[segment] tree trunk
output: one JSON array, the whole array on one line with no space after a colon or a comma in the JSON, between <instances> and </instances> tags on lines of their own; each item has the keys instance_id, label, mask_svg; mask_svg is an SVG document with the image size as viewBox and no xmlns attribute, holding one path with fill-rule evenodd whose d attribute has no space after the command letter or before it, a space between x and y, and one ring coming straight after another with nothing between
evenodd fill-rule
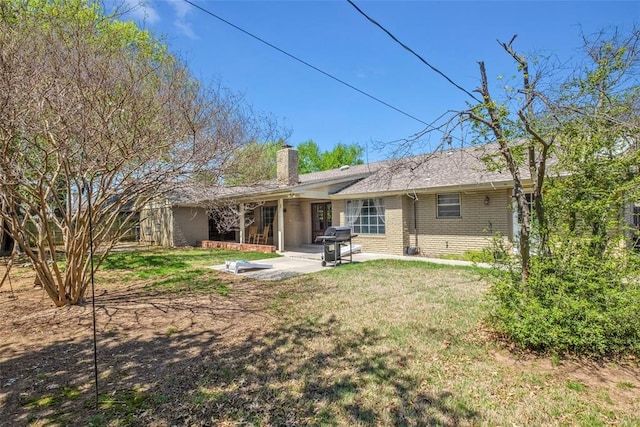
<instances>
[{"instance_id":1,"label":"tree trunk","mask_svg":"<svg viewBox=\"0 0 640 427\"><path fill-rule=\"evenodd\" d=\"M524 191L519 168L510 146L510 142L507 138L503 128L501 114L496 103L490 95L484 62L479 62L481 77L481 88L476 90L483 96L483 106L489 116L485 119L472 111L467 113L471 119L488 127L493 134L497 142L500 153L506 162L509 171L512 177L514 184L514 197L517 203L518 215L520 224L519 247L520 252L522 273L521 277L523 286L527 281L529 276L530 254L530 212Z\"/></svg>"}]
</instances>

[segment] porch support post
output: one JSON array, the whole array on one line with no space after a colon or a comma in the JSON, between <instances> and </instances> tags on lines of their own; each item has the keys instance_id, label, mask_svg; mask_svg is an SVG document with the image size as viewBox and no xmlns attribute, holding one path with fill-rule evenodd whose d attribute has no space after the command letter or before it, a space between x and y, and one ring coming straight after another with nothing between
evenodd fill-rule
<instances>
[{"instance_id":1,"label":"porch support post","mask_svg":"<svg viewBox=\"0 0 640 427\"><path fill-rule=\"evenodd\" d=\"M278 201L277 207L278 229L278 244L277 249L280 253L284 251L284 199L280 198Z\"/></svg>"},{"instance_id":2,"label":"porch support post","mask_svg":"<svg viewBox=\"0 0 640 427\"><path fill-rule=\"evenodd\" d=\"M241 244L245 244L245 226L244 228L245 220L245 204L240 202L239 207L239 240Z\"/></svg>"}]
</instances>

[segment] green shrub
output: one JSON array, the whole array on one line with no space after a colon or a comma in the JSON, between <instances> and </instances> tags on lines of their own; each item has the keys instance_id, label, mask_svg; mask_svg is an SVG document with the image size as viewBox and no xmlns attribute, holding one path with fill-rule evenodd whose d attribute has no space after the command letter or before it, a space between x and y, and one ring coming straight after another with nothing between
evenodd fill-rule
<instances>
[{"instance_id":1,"label":"green shrub","mask_svg":"<svg viewBox=\"0 0 640 427\"><path fill-rule=\"evenodd\" d=\"M494 259L490 252L486 250L468 250L463 253L462 260L479 263L481 262L484 263L490 263L494 262Z\"/></svg>"},{"instance_id":2,"label":"green shrub","mask_svg":"<svg viewBox=\"0 0 640 427\"><path fill-rule=\"evenodd\" d=\"M463 260L479 263L502 265L506 262L509 257L509 250L505 247L505 243L503 237L500 233L493 233L488 245L482 249L478 250L469 250L465 251L462 257Z\"/></svg>"},{"instance_id":3,"label":"green shrub","mask_svg":"<svg viewBox=\"0 0 640 427\"><path fill-rule=\"evenodd\" d=\"M500 263L504 258L504 252L500 251L496 251L493 246L483 248L482 250L469 250L465 251L462 257L463 260L478 263L485 263L489 264Z\"/></svg>"},{"instance_id":4,"label":"green shrub","mask_svg":"<svg viewBox=\"0 0 640 427\"><path fill-rule=\"evenodd\" d=\"M640 285L638 279L639 265L637 256L631 253L608 253L592 254L589 248L574 244L559 248L552 257L534 257L531 261L529 281L523 286L518 273L495 282L488 294L494 304L490 317L491 324L506 337L522 347L540 351L594 355L629 354L640 354Z\"/></svg>"}]
</instances>

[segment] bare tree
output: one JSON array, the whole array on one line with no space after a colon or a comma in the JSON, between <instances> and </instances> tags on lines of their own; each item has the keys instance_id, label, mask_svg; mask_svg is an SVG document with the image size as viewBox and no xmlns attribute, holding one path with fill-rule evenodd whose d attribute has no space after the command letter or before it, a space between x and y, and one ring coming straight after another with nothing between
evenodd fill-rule
<instances>
[{"instance_id":1,"label":"bare tree","mask_svg":"<svg viewBox=\"0 0 640 427\"><path fill-rule=\"evenodd\" d=\"M220 87L205 88L191 76L185 66L166 52L166 48L132 23L120 22L81 0L68 0L54 3L36 0L23 2L18 0L1 3L0 9L0 200L5 207L0 213L8 232L34 265L37 279L57 306L81 302L90 281L90 246L96 248L95 268L130 225L137 208L153 198L178 188L203 170L221 177L234 150L257 137L257 128L241 99ZM59 262L60 251L65 262Z\"/></svg>"},{"instance_id":2,"label":"bare tree","mask_svg":"<svg viewBox=\"0 0 640 427\"><path fill-rule=\"evenodd\" d=\"M219 232L223 233L246 228L255 222L253 215L246 215L241 212L240 203L235 203L231 200L223 200L217 203L212 201L206 204L206 209L209 216L214 218L216 227ZM251 202L242 204L245 214L253 211L265 203L261 201L259 202ZM244 217L244 224L240 224L241 217Z\"/></svg>"},{"instance_id":3,"label":"bare tree","mask_svg":"<svg viewBox=\"0 0 640 427\"><path fill-rule=\"evenodd\" d=\"M482 96L482 102L472 108L461 113L462 117L473 122L478 133L490 137L498 146L498 151L504 166L509 172L513 180L514 188L513 196L516 201L519 221L519 253L521 258L522 282L526 282L529 272L531 245L532 217L525 189L525 179L531 179L531 199L535 213L534 217L538 238L539 251L545 251L547 242L547 230L543 199L543 189L552 148L556 140L556 133L553 126L549 126L548 120L553 117L539 88L541 73L533 74L528 61L524 55L518 53L513 47L516 35L507 43L499 43L505 52L515 60L521 81L517 89L512 89L508 102L500 102L492 96L484 62L479 62L481 85L476 91Z\"/></svg>"}]
</instances>

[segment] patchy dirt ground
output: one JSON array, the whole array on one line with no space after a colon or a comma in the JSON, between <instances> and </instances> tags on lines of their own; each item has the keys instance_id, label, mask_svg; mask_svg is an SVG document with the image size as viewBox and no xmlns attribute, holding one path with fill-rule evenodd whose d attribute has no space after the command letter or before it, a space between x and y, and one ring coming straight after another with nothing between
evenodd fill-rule
<instances>
[{"instance_id":1,"label":"patchy dirt ground","mask_svg":"<svg viewBox=\"0 0 640 427\"><path fill-rule=\"evenodd\" d=\"M273 285L224 274L232 297L201 293L180 295L148 291L140 281L133 286L110 283L107 291L99 290L96 298L99 411L95 407L92 305L55 308L44 292L33 286L33 278L27 269L20 269L0 290L0 426L101 425L241 425L244 410L255 415L248 423L277 425L295 415L289 424L300 425L317 411L310 402L295 395L282 395L269 384L269 379L278 376L298 355L283 353L309 337L322 332L322 328L296 325L284 327L269 308L275 294L283 286L293 289L297 283ZM547 373L554 378L567 378L576 381L571 387L604 387L618 407L633 411L639 401L640 370L636 361L625 363L601 363L565 360L555 364L549 359L523 355L517 356L504 350L496 350L492 356L500 365ZM228 389L205 389L199 384L226 383ZM247 389L237 393L227 392L237 384ZM289 401L287 408L278 408L278 402ZM257 377L243 384L245 374ZM231 414L228 420L218 414Z\"/></svg>"},{"instance_id":2,"label":"patchy dirt ground","mask_svg":"<svg viewBox=\"0 0 640 427\"><path fill-rule=\"evenodd\" d=\"M217 351L243 341L253 334L265 334L273 320L264 308L269 294L268 287L227 275L234 298L208 294L183 295L154 293L144 290L144 282L133 287L113 285L96 295L97 355L101 412L109 403L108 395L114 396L115 404L124 403L123 407L136 405L132 390L170 396L181 393L180 387L191 387L204 367L211 363ZM95 407L93 329L92 307L90 303L79 306L56 308L42 289L33 287L33 278L23 272L18 276L12 273L12 280L0 289L0 406L1 410L0 425L84 425L96 414ZM68 407L66 414L55 415L61 405ZM180 410L167 405L167 410ZM131 398L133 402L117 402Z\"/></svg>"}]
</instances>

